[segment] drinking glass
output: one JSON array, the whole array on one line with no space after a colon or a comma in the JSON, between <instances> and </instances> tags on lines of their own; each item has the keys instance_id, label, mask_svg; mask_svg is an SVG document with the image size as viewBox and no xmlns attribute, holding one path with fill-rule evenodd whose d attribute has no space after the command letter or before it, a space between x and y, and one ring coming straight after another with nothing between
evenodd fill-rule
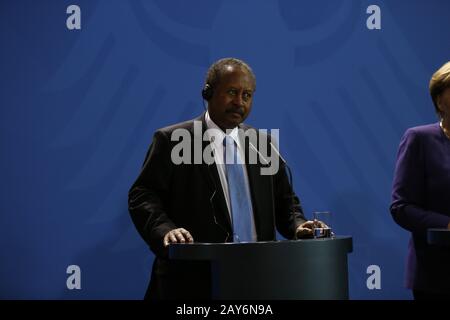
<instances>
[{"instance_id":1,"label":"drinking glass","mask_svg":"<svg viewBox=\"0 0 450 320\"><path fill-rule=\"evenodd\" d=\"M314 222L314 226L313 230L314 238L330 238L334 236L333 232L332 231L332 216L331 212L327 211L314 211L313 214Z\"/></svg>"}]
</instances>

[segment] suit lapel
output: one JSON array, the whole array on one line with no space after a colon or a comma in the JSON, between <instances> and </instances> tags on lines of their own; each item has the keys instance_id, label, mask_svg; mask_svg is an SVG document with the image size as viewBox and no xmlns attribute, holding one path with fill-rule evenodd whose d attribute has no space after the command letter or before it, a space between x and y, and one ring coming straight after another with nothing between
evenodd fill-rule
<instances>
[{"instance_id":1,"label":"suit lapel","mask_svg":"<svg viewBox=\"0 0 450 320\"><path fill-rule=\"evenodd\" d=\"M227 232L232 231L231 222L229 213L221 183L217 167L215 163L209 165L202 160L200 167L202 174L207 182L211 191L209 198L212 207L213 207L215 222ZM202 131L201 136L194 134L194 139L201 139L202 143L202 152L211 143L208 141L203 141L203 133L207 130L204 114L202 116L196 119L196 121L202 121Z\"/></svg>"},{"instance_id":2,"label":"suit lapel","mask_svg":"<svg viewBox=\"0 0 450 320\"><path fill-rule=\"evenodd\" d=\"M258 147L258 145L250 146L248 137L243 140L245 147L246 166L248 177L253 209L256 230L259 240L264 232L265 226L262 225L264 221L271 221L271 217L267 220L265 215L271 214L272 210L273 209L268 207L268 200L273 198L271 186L267 184L272 180L269 177L261 175L261 168L268 165L260 163L258 154L255 155L257 160L255 164L251 164L249 160L251 159L250 154L252 152L257 152L253 149Z\"/></svg>"}]
</instances>

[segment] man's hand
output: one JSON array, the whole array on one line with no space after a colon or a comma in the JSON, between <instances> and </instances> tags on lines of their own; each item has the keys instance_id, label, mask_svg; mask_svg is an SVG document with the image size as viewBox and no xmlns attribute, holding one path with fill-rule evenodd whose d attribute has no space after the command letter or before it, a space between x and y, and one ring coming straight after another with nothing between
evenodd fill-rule
<instances>
[{"instance_id":1,"label":"man's hand","mask_svg":"<svg viewBox=\"0 0 450 320\"><path fill-rule=\"evenodd\" d=\"M298 226L296 230L296 234L295 235L296 239L307 238L311 237L313 236L314 222L312 221L306 221Z\"/></svg>"},{"instance_id":2,"label":"man's hand","mask_svg":"<svg viewBox=\"0 0 450 320\"><path fill-rule=\"evenodd\" d=\"M324 223L322 221L316 220L312 221L310 220L303 223L297 227L296 232L296 238L298 239L305 238L309 238L313 237L314 233L313 234L314 228L320 227L318 228L328 228L328 226Z\"/></svg>"},{"instance_id":3,"label":"man's hand","mask_svg":"<svg viewBox=\"0 0 450 320\"><path fill-rule=\"evenodd\" d=\"M189 232L186 229L182 228L178 228L170 231L164 236L164 246L166 247L171 243L193 243L193 238Z\"/></svg>"}]
</instances>

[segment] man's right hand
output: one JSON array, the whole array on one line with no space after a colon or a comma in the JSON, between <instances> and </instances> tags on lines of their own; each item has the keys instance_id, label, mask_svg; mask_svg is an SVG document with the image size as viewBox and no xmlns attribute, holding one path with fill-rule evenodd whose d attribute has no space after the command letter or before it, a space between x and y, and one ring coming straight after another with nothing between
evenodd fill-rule
<instances>
[{"instance_id":1,"label":"man's right hand","mask_svg":"<svg viewBox=\"0 0 450 320\"><path fill-rule=\"evenodd\" d=\"M182 228L178 228L170 231L164 236L164 246L166 247L171 243L192 243L194 242L193 238L189 232L186 229Z\"/></svg>"}]
</instances>

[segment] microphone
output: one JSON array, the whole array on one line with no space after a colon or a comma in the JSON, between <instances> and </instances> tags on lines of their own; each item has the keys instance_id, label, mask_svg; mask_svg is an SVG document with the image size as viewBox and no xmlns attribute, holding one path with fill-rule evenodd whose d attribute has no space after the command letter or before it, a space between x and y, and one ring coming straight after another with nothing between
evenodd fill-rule
<instances>
[{"instance_id":1,"label":"microphone","mask_svg":"<svg viewBox=\"0 0 450 320\"><path fill-rule=\"evenodd\" d=\"M296 212L295 209L296 206L294 193L293 186L293 182L292 173L291 169L287 163L287 162L281 155L272 143L273 142L269 142L272 148L283 162L288 171L289 182L290 186L290 190L291 196L290 194L291 200L291 207L292 213L295 217ZM296 230L294 236L296 240L297 238ZM301 204L297 205L300 207L300 212L302 212L300 205Z\"/></svg>"},{"instance_id":2,"label":"microphone","mask_svg":"<svg viewBox=\"0 0 450 320\"><path fill-rule=\"evenodd\" d=\"M290 168L286 160L282 157L280 153L277 149L272 143L270 140L269 143L272 149L276 152L278 156L282 161L287 169L288 173L289 184L291 196L291 207L292 213L294 216L296 212L295 209L296 205L294 199L293 181L291 168ZM249 140L249 145L255 150L264 161L266 165L269 165L269 162Z\"/></svg>"},{"instance_id":3,"label":"microphone","mask_svg":"<svg viewBox=\"0 0 450 320\"><path fill-rule=\"evenodd\" d=\"M261 159L264 160L264 164L267 165L269 165L269 161L258 151L260 150L256 150L258 149L249 141L249 145L253 148L253 150L257 152Z\"/></svg>"},{"instance_id":4,"label":"microphone","mask_svg":"<svg viewBox=\"0 0 450 320\"><path fill-rule=\"evenodd\" d=\"M277 153L278 157L282 160L288 170L289 183L290 185L291 192L293 195L293 184L292 173L290 168L286 161L281 155L272 143L270 140L269 143L273 150ZM265 165L269 165L270 163L249 140L249 145L256 151L262 160L264 160L265 164L264 162Z\"/></svg>"},{"instance_id":5,"label":"microphone","mask_svg":"<svg viewBox=\"0 0 450 320\"><path fill-rule=\"evenodd\" d=\"M279 157L283 162L284 163L286 168L287 168L289 181L292 205L291 208L293 214L295 214L295 204L294 197L293 182L293 178L291 169L287 162L281 155L277 149L272 143L273 142L269 141L270 145L275 152L276 152Z\"/></svg>"},{"instance_id":6,"label":"microphone","mask_svg":"<svg viewBox=\"0 0 450 320\"><path fill-rule=\"evenodd\" d=\"M272 143L270 140L269 142L272 148L277 154L279 157L284 163L286 168L288 169L289 179L290 187L292 196L294 194L293 187L293 181L291 169L287 163L287 162L281 155Z\"/></svg>"}]
</instances>

